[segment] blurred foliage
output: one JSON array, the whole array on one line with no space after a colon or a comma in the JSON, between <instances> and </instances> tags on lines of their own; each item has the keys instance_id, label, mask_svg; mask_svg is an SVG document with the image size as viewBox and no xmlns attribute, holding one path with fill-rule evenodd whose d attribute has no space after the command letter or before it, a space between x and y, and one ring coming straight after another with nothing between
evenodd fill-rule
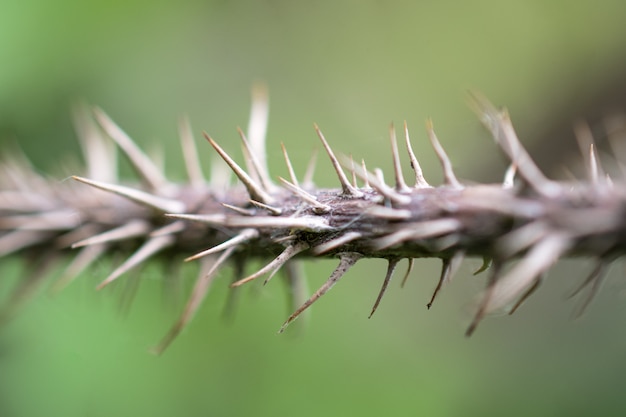
<instances>
[{"instance_id":1,"label":"blurred foliage","mask_svg":"<svg viewBox=\"0 0 626 417\"><path fill-rule=\"evenodd\" d=\"M272 104L268 153L274 173L284 175L278 142L285 142L300 174L316 142L311 123L318 122L335 148L389 170L386 132L389 122L409 121L427 175L435 182L441 176L421 129L424 119L430 116L461 177L472 178L472 170L493 165L493 179L500 178L503 162L463 100L466 89L475 88L509 108L526 144L568 101L581 100L608 80L621 76L626 41L625 4L619 1L433 2L390 1L291 2L285 1L79 1L3 0L0 4L0 137L2 148L17 142L43 172L65 174L65 157L78 154L69 116L72 103L79 98L99 105L147 149L162 147L171 177L183 178L176 135L176 116L189 113L197 133L206 129L232 152L238 148L235 127L247 124L250 86L259 79L269 84ZM329 415L562 415L617 414L626 404L622 394L624 337L618 324L626 313L623 284L612 280L585 317L573 325L561 296L589 266L584 262L562 262L543 290L513 317L487 320L471 340L462 337L473 297L482 287L484 278L468 278L475 264L466 264L429 313L424 307L437 275L437 262L421 261L404 291L392 287L373 320L365 320L385 272L383 261L364 261L316 305L309 324L290 335L273 334L287 314L280 283L243 289L234 320L222 320L227 278L220 279L194 322L161 358L145 352L168 329L182 303L166 304L160 291L166 266L155 264L141 272L142 288L129 313L122 320L116 294L94 293L93 285L111 269L110 259L105 259L68 290L54 297L43 293L0 332L0 416L60 415L64 416ZM24 271L19 259L2 260L0 294L5 296ZM312 288L322 283L334 265L323 261L306 267ZM334 185L325 161L320 161L319 184ZM194 275L192 271L183 275L187 290Z\"/></svg>"}]
</instances>

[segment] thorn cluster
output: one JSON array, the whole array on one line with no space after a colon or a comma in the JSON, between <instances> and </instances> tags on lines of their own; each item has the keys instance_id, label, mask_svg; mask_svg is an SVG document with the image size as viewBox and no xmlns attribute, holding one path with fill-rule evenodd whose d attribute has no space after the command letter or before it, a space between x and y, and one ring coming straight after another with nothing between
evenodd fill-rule
<instances>
[{"instance_id":1,"label":"thorn cluster","mask_svg":"<svg viewBox=\"0 0 626 417\"><path fill-rule=\"evenodd\" d=\"M35 254L41 261L21 283L0 312L1 319L9 316L37 287L65 247L79 250L53 287L56 291L67 285L98 258L115 248L136 249L96 287L101 289L154 257L184 254L186 261L200 261L201 271L183 313L155 349L159 353L166 349L194 315L222 266L231 260L236 264L233 289L265 275L265 284L280 270L284 271L292 290L294 311L280 328L281 332L338 282L357 261L364 258L387 258L389 266L369 317L375 313L401 259L408 259L408 269L402 280L403 287L417 258L439 258L442 262L441 274L427 307L431 308L439 291L450 281L465 256L483 258L484 264L477 273L490 269L485 290L466 334L471 334L485 315L498 310L515 311L538 287L548 270L560 257L578 255L596 258L598 264L572 295L589 288L576 314L580 314L596 292L609 264L626 252L626 187L608 177L602 168L590 132L583 124L577 130L589 178L566 184L546 178L519 141L507 113L497 109L481 97L474 97L475 109L511 163L502 184L466 185L459 181L430 121L425 124L428 136L443 169L445 184L433 187L425 179L404 123L405 146L415 177L412 186L404 179L394 125L389 128L395 184L387 185L380 170L368 171L364 161L356 165L351 157L337 157L318 126L313 126L339 180L338 189L319 189L313 185L314 156L301 182L296 176L285 146L281 144L289 180L272 181L265 156L265 135L268 111L267 92L261 87L255 91L248 134L239 129L245 160L245 169L208 134L203 135L241 183L221 191L225 175L217 173L206 181L187 117L180 120L180 139L189 181L183 185L170 182L160 168L100 109L79 108L75 120L86 162L86 176L73 176L74 182L56 182L40 176L18 152L0 162L0 257L15 253ZM301 258L337 258L339 263L326 282L307 299L297 265ZM117 176L117 157L111 139L132 165L140 181L139 185L120 185ZM271 259L264 267L246 276L245 267L248 258Z\"/></svg>"}]
</instances>

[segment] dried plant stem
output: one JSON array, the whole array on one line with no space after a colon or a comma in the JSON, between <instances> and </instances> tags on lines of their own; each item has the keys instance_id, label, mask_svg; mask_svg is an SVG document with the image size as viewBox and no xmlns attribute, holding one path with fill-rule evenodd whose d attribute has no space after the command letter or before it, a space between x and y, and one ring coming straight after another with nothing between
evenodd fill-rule
<instances>
[{"instance_id":1,"label":"dried plant stem","mask_svg":"<svg viewBox=\"0 0 626 417\"><path fill-rule=\"evenodd\" d=\"M588 178L575 183L561 183L546 178L522 146L505 111L499 111L482 98L475 97L476 110L512 164L502 184L464 186L459 180L429 121L426 130L444 170L445 184L434 188L425 180L404 125L406 147L416 181L409 186L402 175L400 158L393 125L390 134L395 183L387 186L378 170L373 174L347 158L337 157L319 127L314 127L338 177L338 189L318 189L312 185L310 174L299 182L283 145L289 181L281 178L277 185L270 181L264 147L267 107L265 90L260 90L254 103L248 141L241 130L247 170L240 166L214 139L204 136L242 183L220 192L219 184L204 180L187 120L181 121L181 142L189 176L189 184L173 185L133 141L102 110L94 109L92 117L77 118L90 179L74 176L75 182L57 183L38 176L24 159L6 158L0 165L0 256L21 252L47 253L53 259L68 246L82 249L54 289L70 282L95 259L111 249L133 240L139 243L137 250L99 285L99 289L155 256L181 254L189 261L200 259L205 265L184 312L155 351L162 352L191 319L222 265L232 259L241 264L242 256L271 259L266 266L245 278L242 265L233 286L239 286L269 273L266 283L282 267L288 272L290 282L301 288L294 263L307 258L339 258L339 264L326 283L302 304L303 294L293 288L294 305L300 305L281 327L281 331L326 292L361 258L387 258L389 266L371 314L377 309L398 262L407 257L412 268L414 258L440 258L443 263L441 276L428 308L465 256L484 258L485 264L481 271L493 264L485 292L467 334L471 334L485 315L497 310L516 307L536 289L546 271L559 259L566 256L584 256L599 259L598 267L577 291L591 284L584 306L595 293L608 263L626 252L626 186L605 176L589 134L579 142L588 149ZM116 157L105 136L111 137L131 162L141 180L141 187L116 184ZM33 277L20 287L5 309L5 316L29 288L27 284L42 281ZM361 188L356 184L356 176L364 182ZM506 267L512 260L520 260L511 268ZM351 173L351 183L343 168Z\"/></svg>"}]
</instances>

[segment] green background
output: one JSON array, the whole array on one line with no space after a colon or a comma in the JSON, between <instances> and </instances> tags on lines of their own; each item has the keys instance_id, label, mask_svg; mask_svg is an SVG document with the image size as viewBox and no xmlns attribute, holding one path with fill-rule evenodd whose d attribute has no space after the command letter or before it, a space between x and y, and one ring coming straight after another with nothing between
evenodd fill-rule
<instances>
[{"instance_id":1,"label":"green background","mask_svg":"<svg viewBox=\"0 0 626 417\"><path fill-rule=\"evenodd\" d=\"M351 1L329 2L245 1L6 1L0 1L0 150L17 142L41 170L60 181L79 154L69 116L72 103L81 99L100 105L147 150L162 149L169 177L184 180L175 124L179 114L190 114L196 134L205 129L233 154L239 149L236 126L246 127L251 86L258 80L269 84L271 100L268 151L272 175L286 175L278 144L284 141L300 176L317 140L311 125L318 122L335 149L361 157L390 173L387 126L407 119L428 180L437 184L442 176L421 127L430 116L462 179L475 179L474 173L498 181L505 163L465 103L467 89L478 89L499 105L507 105L525 143L530 144L561 108L594 92L606 81L620 76L626 43L626 6L622 1L586 2L450 2ZM438 277L438 261L419 261L406 288L393 283L374 318L366 319L385 273L384 261L362 260L336 287L316 304L308 323L283 336L275 333L288 314L283 285L277 280L266 287L253 286L243 289L234 318L223 319L228 271L217 282L195 320L161 358L146 352L169 328L182 304L182 295L163 295L163 280L175 258L153 263L141 272L141 290L130 310L120 314L119 304L124 284L98 293L93 288L119 260L102 259L67 290L53 297L44 290L12 321L0 328L0 416L94 416L395 415L621 415L626 403L623 393L626 343L623 273L619 264L587 314L576 322L569 319L574 302L563 302L563 297L593 265L585 261L562 261L544 286L514 317L488 318L470 340L462 336L485 278L470 276L481 262L469 260L429 312L424 308ZM0 261L0 295L6 296L25 268L19 257ZM323 261L305 264L311 292L325 280L335 264ZM336 186L327 161L320 159L316 182L321 186ZM200 149L207 166L214 154L201 142ZM195 270L182 269L188 290Z\"/></svg>"}]
</instances>

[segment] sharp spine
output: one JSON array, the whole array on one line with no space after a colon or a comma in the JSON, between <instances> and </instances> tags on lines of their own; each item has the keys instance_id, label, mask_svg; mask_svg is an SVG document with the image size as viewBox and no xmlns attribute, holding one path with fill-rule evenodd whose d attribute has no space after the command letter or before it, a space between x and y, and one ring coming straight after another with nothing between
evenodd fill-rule
<instances>
[{"instance_id":1,"label":"sharp spine","mask_svg":"<svg viewBox=\"0 0 626 417\"><path fill-rule=\"evenodd\" d=\"M415 173L415 188L432 188L425 179L423 175L422 169L414 152L411 144L409 135L408 126L406 121L404 121L404 126L405 140L407 151L409 155L411 166Z\"/></svg>"},{"instance_id":2,"label":"sharp spine","mask_svg":"<svg viewBox=\"0 0 626 417\"><path fill-rule=\"evenodd\" d=\"M318 136L320 139L330 159L334 169L337 174L344 195L356 197L362 196L362 193L352 186L343 171L339 162L335 156L332 150L318 126L315 123L314 127Z\"/></svg>"},{"instance_id":3,"label":"sharp spine","mask_svg":"<svg viewBox=\"0 0 626 417\"><path fill-rule=\"evenodd\" d=\"M400 259L393 258L388 260L388 265L387 270L382 286L374 304L370 314L368 318L372 317L376 311L382 298L393 275L393 273Z\"/></svg>"},{"instance_id":4,"label":"sharp spine","mask_svg":"<svg viewBox=\"0 0 626 417\"><path fill-rule=\"evenodd\" d=\"M185 262L196 260L202 257L223 251L231 247L236 247L253 239L259 236L259 232L257 230L249 228L251 229L244 229L238 234L232 238L222 243L204 251L198 253L185 259Z\"/></svg>"},{"instance_id":5,"label":"sharp spine","mask_svg":"<svg viewBox=\"0 0 626 417\"><path fill-rule=\"evenodd\" d=\"M129 239L140 236L144 236L150 231L150 225L146 222L142 220L133 220L124 225L90 237L79 241L71 245L72 249L93 245Z\"/></svg>"},{"instance_id":6,"label":"sharp spine","mask_svg":"<svg viewBox=\"0 0 626 417\"><path fill-rule=\"evenodd\" d=\"M396 184L396 190L400 192L409 192L410 190L405 181L402 171L396 136L395 128L392 122L389 128L390 141L395 178Z\"/></svg>"},{"instance_id":7,"label":"sharp spine","mask_svg":"<svg viewBox=\"0 0 626 417\"><path fill-rule=\"evenodd\" d=\"M316 213L325 213L330 211L331 207L325 204L319 202L316 197L307 192L301 188L293 184L281 177L279 179L286 188L291 192L304 201L312 207Z\"/></svg>"},{"instance_id":8,"label":"sharp spine","mask_svg":"<svg viewBox=\"0 0 626 417\"><path fill-rule=\"evenodd\" d=\"M462 184L459 182L454 173L451 162L444 149L441 145L434 131L432 120L428 119L426 122L426 127L431 144L442 166L443 171L446 184L451 186L455 188L463 188Z\"/></svg>"},{"instance_id":9,"label":"sharp spine","mask_svg":"<svg viewBox=\"0 0 626 417\"><path fill-rule=\"evenodd\" d=\"M295 186L300 187L291 162L285 146L283 142L281 142L281 147L285 161L291 181Z\"/></svg>"}]
</instances>

